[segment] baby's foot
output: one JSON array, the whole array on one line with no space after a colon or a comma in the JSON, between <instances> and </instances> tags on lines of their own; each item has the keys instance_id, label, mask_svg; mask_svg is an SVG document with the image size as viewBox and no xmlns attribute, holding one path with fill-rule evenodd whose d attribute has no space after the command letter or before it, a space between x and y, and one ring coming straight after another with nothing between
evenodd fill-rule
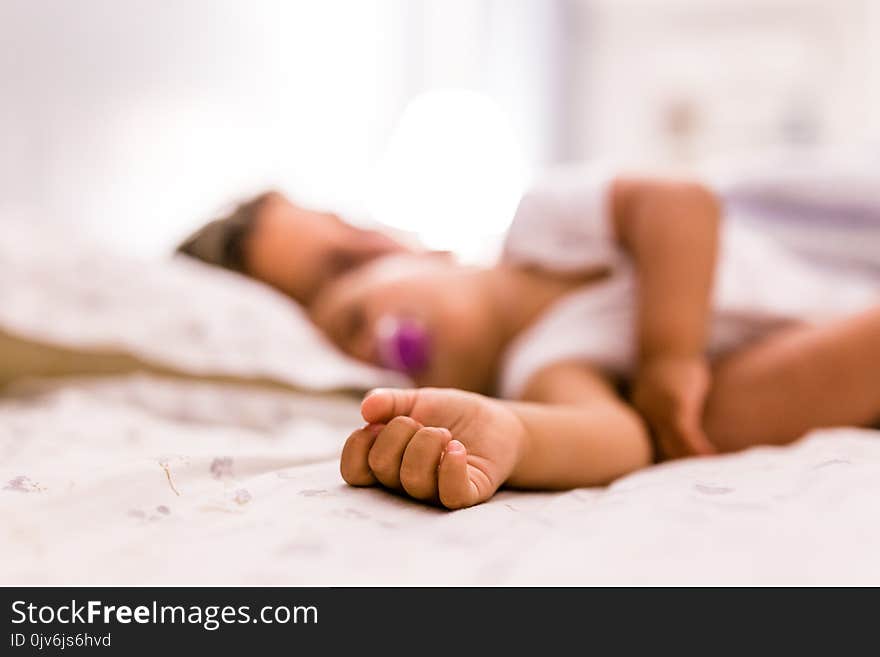
<instances>
[{"instance_id":1,"label":"baby's foot","mask_svg":"<svg viewBox=\"0 0 880 657\"><path fill-rule=\"evenodd\" d=\"M341 459L341 473L347 483L358 486L380 484L388 488L403 491L415 499L440 503L451 510L466 507L488 500L510 475L518 459L524 439L525 429L518 416L501 402L476 394L450 389L381 389L371 392L361 404L362 416L369 424L351 434L344 447Z\"/></svg>"}]
</instances>

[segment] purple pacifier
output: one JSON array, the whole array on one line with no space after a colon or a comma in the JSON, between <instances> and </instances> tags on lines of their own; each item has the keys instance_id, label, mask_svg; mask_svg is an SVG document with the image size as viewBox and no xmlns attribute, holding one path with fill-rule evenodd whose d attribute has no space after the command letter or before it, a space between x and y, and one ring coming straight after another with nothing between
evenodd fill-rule
<instances>
[{"instance_id":1,"label":"purple pacifier","mask_svg":"<svg viewBox=\"0 0 880 657\"><path fill-rule=\"evenodd\" d=\"M382 316L376 324L376 336L379 359L383 367L407 374L415 374L425 369L429 361L429 337L424 327L419 321L409 318Z\"/></svg>"}]
</instances>

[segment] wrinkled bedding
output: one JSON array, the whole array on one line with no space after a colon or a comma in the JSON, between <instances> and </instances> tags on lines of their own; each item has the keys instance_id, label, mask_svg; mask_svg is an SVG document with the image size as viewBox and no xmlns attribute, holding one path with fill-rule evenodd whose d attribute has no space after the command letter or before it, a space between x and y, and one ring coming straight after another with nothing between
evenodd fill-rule
<instances>
[{"instance_id":1,"label":"wrinkled bedding","mask_svg":"<svg viewBox=\"0 0 880 657\"><path fill-rule=\"evenodd\" d=\"M880 432L846 429L819 431L788 448L757 448L738 455L673 463L638 472L606 488L554 493L502 492L487 504L454 513L426 507L377 490L347 488L338 474L338 455L347 433L358 424L357 399L340 395L319 395L133 376L14 386L0 401L0 584L481 584L880 584Z\"/></svg>"}]
</instances>

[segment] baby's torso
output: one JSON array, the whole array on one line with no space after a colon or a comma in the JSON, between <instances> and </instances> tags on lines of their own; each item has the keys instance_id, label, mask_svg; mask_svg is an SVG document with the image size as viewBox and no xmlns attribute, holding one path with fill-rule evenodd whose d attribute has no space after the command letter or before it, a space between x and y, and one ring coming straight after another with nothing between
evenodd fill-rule
<instances>
[{"instance_id":1,"label":"baby's torso","mask_svg":"<svg viewBox=\"0 0 880 657\"><path fill-rule=\"evenodd\" d=\"M570 273L603 267L609 274L591 281L558 298L546 311L510 344L503 355L496 393L505 398L518 398L532 376L548 366L561 361L583 361L618 379L626 380L634 370L637 350L636 327L637 280L633 262L614 240L607 222L606 193L608 178L587 175L575 178L557 177L547 185L538 187L523 199L509 232L503 255L504 261L534 268ZM714 283L708 355L714 358L756 339L789 322L820 322L853 313L878 301L880 284L822 270L802 261L783 248L735 222L724 222Z\"/></svg>"}]
</instances>

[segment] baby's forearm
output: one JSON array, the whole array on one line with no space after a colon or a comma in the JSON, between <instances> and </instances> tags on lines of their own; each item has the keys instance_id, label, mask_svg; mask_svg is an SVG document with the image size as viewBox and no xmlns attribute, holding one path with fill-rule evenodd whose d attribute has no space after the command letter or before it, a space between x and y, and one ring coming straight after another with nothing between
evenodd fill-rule
<instances>
[{"instance_id":1,"label":"baby's forearm","mask_svg":"<svg viewBox=\"0 0 880 657\"><path fill-rule=\"evenodd\" d=\"M717 201L710 191L697 184L654 181L634 181L620 180L615 188L615 216L620 238L635 260L639 286L638 311L639 356L645 361L659 355L691 356L703 353L708 321L711 291L718 246L720 211Z\"/></svg>"},{"instance_id":2,"label":"baby's forearm","mask_svg":"<svg viewBox=\"0 0 880 657\"><path fill-rule=\"evenodd\" d=\"M564 489L606 484L623 475L650 464L652 460L652 446L647 432L639 416L625 405L598 399L595 403L584 405L561 405L534 403L511 403L511 407L525 426L525 436L519 459L507 485L521 488Z\"/></svg>"}]
</instances>

